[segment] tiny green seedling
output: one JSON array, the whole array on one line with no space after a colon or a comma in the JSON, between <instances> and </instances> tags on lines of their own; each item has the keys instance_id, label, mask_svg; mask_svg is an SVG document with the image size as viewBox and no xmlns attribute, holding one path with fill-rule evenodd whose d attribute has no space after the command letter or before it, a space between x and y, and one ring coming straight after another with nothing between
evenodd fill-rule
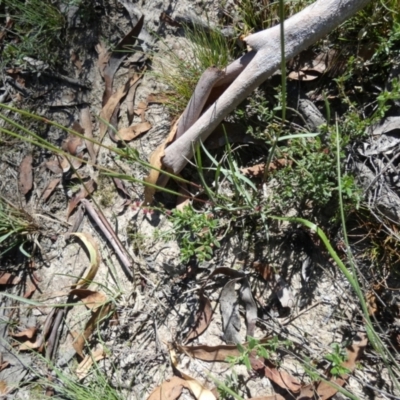
<instances>
[{"instance_id":1,"label":"tiny green seedling","mask_svg":"<svg viewBox=\"0 0 400 400\"><path fill-rule=\"evenodd\" d=\"M271 359L272 355L277 351L280 346L286 347L286 348L292 345L291 341L287 340L282 341L276 336L269 340L265 343L261 343L261 341L253 337L249 336L247 338L247 346L243 346L242 344L237 344L240 355L236 357L237 356L229 356L225 359L231 366L238 365L245 365L249 371L252 369L251 364L251 358L253 357L267 359Z\"/></svg>"},{"instance_id":2,"label":"tiny green seedling","mask_svg":"<svg viewBox=\"0 0 400 400\"><path fill-rule=\"evenodd\" d=\"M343 375L347 374L351 371L347 368L343 367L343 363L347 360L347 354L345 350L337 343L333 343L331 346L333 350L330 354L325 355L325 359L331 362L331 366L330 373L335 377L339 377Z\"/></svg>"}]
</instances>

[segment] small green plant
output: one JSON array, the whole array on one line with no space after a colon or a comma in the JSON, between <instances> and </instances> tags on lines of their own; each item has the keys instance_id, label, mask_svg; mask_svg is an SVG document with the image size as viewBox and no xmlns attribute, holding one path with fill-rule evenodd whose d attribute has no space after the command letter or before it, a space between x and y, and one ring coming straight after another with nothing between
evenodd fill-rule
<instances>
[{"instance_id":1,"label":"small green plant","mask_svg":"<svg viewBox=\"0 0 400 400\"><path fill-rule=\"evenodd\" d=\"M330 362L331 366L330 373L335 377L339 377L346 374L350 373L350 370L341 365L347 360L347 355L346 350L341 347L339 343L333 343L331 346L333 351L323 357Z\"/></svg>"},{"instance_id":2,"label":"small green plant","mask_svg":"<svg viewBox=\"0 0 400 400\"><path fill-rule=\"evenodd\" d=\"M251 363L251 357L255 357L259 358L270 359L273 355L277 351L279 347L289 347L293 344L288 340L284 340L282 341L276 336L264 343L257 339L249 336L247 338L247 345L245 346L237 343L237 347L240 353L239 357L232 356L228 356L226 360L232 366L237 364L246 366L248 370L252 370Z\"/></svg>"},{"instance_id":3,"label":"small green plant","mask_svg":"<svg viewBox=\"0 0 400 400\"><path fill-rule=\"evenodd\" d=\"M28 242L34 241L34 235L39 232L39 228L33 217L21 208L15 206L4 198L0 196L0 256L1 256L15 247L19 246L20 251L25 255L29 257L30 256L24 249L24 245Z\"/></svg>"},{"instance_id":4,"label":"small green plant","mask_svg":"<svg viewBox=\"0 0 400 400\"><path fill-rule=\"evenodd\" d=\"M174 209L170 214L169 218L173 225L173 235L177 238L181 251L181 262L187 262L194 257L200 262L211 259L214 249L221 246L215 235L218 228L218 220L214 219L212 215L204 212L198 212L191 206L187 206L182 210ZM164 238L170 236L172 232L162 234Z\"/></svg>"},{"instance_id":5,"label":"small green plant","mask_svg":"<svg viewBox=\"0 0 400 400\"><path fill-rule=\"evenodd\" d=\"M239 378L236 372L232 371L231 373L227 375L222 385L217 385L217 389L219 394L219 398L222 399L231 399L232 393L231 395L232 392L237 393L238 393L240 389L241 384L240 386Z\"/></svg>"},{"instance_id":6,"label":"small green plant","mask_svg":"<svg viewBox=\"0 0 400 400\"><path fill-rule=\"evenodd\" d=\"M1 15L0 18L5 18L7 14L14 22L13 26L9 29L9 38L7 38L2 55L2 63L7 64L20 65L24 63L24 57L33 57L47 63L52 64L56 63L59 53L57 49L61 48L62 44L60 40L60 35L65 23L64 17L58 9L48 0L1 0L0 4L5 4L6 15Z\"/></svg>"}]
</instances>

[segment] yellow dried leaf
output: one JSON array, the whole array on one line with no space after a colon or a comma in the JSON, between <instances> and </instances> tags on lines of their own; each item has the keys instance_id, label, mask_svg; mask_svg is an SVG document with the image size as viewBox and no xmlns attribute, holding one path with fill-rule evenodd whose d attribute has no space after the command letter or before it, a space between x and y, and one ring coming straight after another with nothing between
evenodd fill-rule
<instances>
[{"instance_id":1,"label":"yellow dried leaf","mask_svg":"<svg viewBox=\"0 0 400 400\"><path fill-rule=\"evenodd\" d=\"M74 284L74 289L79 287L79 289L84 289L88 287L95 276L98 270L100 264L101 258L98 246L94 239L90 234L86 233L71 233L71 235L77 236L85 246L89 254L90 262L90 268L88 272L85 277L80 280L75 286Z\"/></svg>"}]
</instances>

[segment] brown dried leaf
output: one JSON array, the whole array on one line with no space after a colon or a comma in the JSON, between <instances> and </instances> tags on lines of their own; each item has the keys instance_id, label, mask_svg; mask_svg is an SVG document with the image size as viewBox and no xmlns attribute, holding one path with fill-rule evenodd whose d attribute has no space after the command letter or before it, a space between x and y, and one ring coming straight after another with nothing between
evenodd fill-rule
<instances>
[{"instance_id":1,"label":"brown dried leaf","mask_svg":"<svg viewBox=\"0 0 400 400\"><path fill-rule=\"evenodd\" d=\"M107 302L108 298L105 294L100 292L88 290L89 289L73 289L70 293L71 296L75 296L79 297L84 304L90 309L94 311L99 307L103 305Z\"/></svg>"},{"instance_id":2,"label":"brown dried leaf","mask_svg":"<svg viewBox=\"0 0 400 400\"><path fill-rule=\"evenodd\" d=\"M107 355L104 350L103 346L99 345L99 347L89 355L86 356L78 366L75 372L78 378L78 379L82 379L86 377L93 363L105 358Z\"/></svg>"},{"instance_id":3,"label":"brown dried leaf","mask_svg":"<svg viewBox=\"0 0 400 400\"><path fill-rule=\"evenodd\" d=\"M165 141L159 146L156 149L150 156L150 163L155 169L151 169L149 175L145 178L145 182L152 185L156 185L159 177L161 173L156 169L162 169L162 159L164 155L165 148L174 140L179 122L179 118L174 124L171 129L169 134ZM144 204L147 205L152 203L154 194L156 189L152 186L145 185L145 197Z\"/></svg>"},{"instance_id":4,"label":"brown dried leaf","mask_svg":"<svg viewBox=\"0 0 400 400\"><path fill-rule=\"evenodd\" d=\"M58 157L59 163L59 165L62 170L63 173L67 173L70 169L71 168L71 164L66 157L60 156Z\"/></svg>"},{"instance_id":5,"label":"brown dried leaf","mask_svg":"<svg viewBox=\"0 0 400 400\"><path fill-rule=\"evenodd\" d=\"M266 377L275 383L282 388L290 391L295 393L301 391L301 384L299 380L289 374L285 371L281 369L279 370L270 363L268 362L269 365L265 367L264 372Z\"/></svg>"},{"instance_id":6,"label":"brown dried leaf","mask_svg":"<svg viewBox=\"0 0 400 400\"><path fill-rule=\"evenodd\" d=\"M134 77L129 79L125 85L120 87L117 92L110 96L107 102L101 111L100 116L101 119L106 122L109 123L113 115L116 108L118 107L121 100L127 93L132 85L137 81L138 77ZM100 135L99 142L101 143L108 129L108 124L102 122L100 125Z\"/></svg>"},{"instance_id":7,"label":"brown dried leaf","mask_svg":"<svg viewBox=\"0 0 400 400\"><path fill-rule=\"evenodd\" d=\"M107 315L109 315L112 309L111 303L106 305L98 308L92 313L91 317L87 323L85 329L82 333L77 335L73 344L75 350L82 358L84 357L83 352L84 345L95 329Z\"/></svg>"},{"instance_id":8,"label":"brown dried leaf","mask_svg":"<svg viewBox=\"0 0 400 400\"><path fill-rule=\"evenodd\" d=\"M17 338L24 338L31 339L35 336L37 332L37 328L35 327L28 327L28 328L20 332L11 334L12 337Z\"/></svg>"},{"instance_id":9,"label":"brown dried leaf","mask_svg":"<svg viewBox=\"0 0 400 400\"><path fill-rule=\"evenodd\" d=\"M271 265L265 263L259 262L254 262L253 261L252 266L260 275L264 280L269 281L273 275L274 273L274 271Z\"/></svg>"},{"instance_id":10,"label":"brown dried leaf","mask_svg":"<svg viewBox=\"0 0 400 400\"><path fill-rule=\"evenodd\" d=\"M63 143L62 145L62 149L70 154L75 156L83 150L86 148L85 144L81 138L77 136L70 134L69 134L67 138ZM78 122L75 121L73 124L72 129L81 134L85 133L84 132L83 129Z\"/></svg>"},{"instance_id":11,"label":"brown dried leaf","mask_svg":"<svg viewBox=\"0 0 400 400\"><path fill-rule=\"evenodd\" d=\"M135 43L142 29L144 20L144 16L142 16L137 23L127 35L119 42L110 56L108 62L103 71L105 84L105 90L103 94L103 106L106 105L112 94L114 76L120 65L125 58L132 53L132 47ZM136 78L135 82L138 80Z\"/></svg>"},{"instance_id":12,"label":"brown dried leaf","mask_svg":"<svg viewBox=\"0 0 400 400\"><path fill-rule=\"evenodd\" d=\"M101 76L104 77L104 70L107 64L110 57L110 55L105 45L101 40L100 43L95 46L95 48L97 52L99 57L98 56L97 66L99 69Z\"/></svg>"},{"instance_id":13,"label":"brown dried leaf","mask_svg":"<svg viewBox=\"0 0 400 400\"><path fill-rule=\"evenodd\" d=\"M43 339L41 335L39 335L36 340L37 341L33 342L29 340L26 341L19 346L19 350L24 351L31 350L35 350L40 348L43 342Z\"/></svg>"},{"instance_id":14,"label":"brown dried leaf","mask_svg":"<svg viewBox=\"0 0 400 400\"><path fill-rule=\"evenodd\" d=\"M1 395L5 395L9 392L10 388L9 390L7 383L5 381L1 380L0 383L0 393Z\"/></svg>"},{"instance_id":15,"label":"brown dried leaf","mask_svg":"<svg viewBox=\"0 0 400 400\"><path fill-rule=\"evenodd\" d=\"M137 105L137 107L134 111L134 113L138 116L140 116L142 122L146 121L145 120L145 113L148 107L148 105L146 102L142 101Z\"/></svg>"},{"instance_id":16,"label":"brown dried leaf","mask_svg":"<svg viewBox=\"0 0 400 400\"><path fill-rule=\"evenodd\" d=\"M10 273L6 272L0 272L0 285L14 285L18 284L21 280L22 279Z\"/></svg>"},{"instance_id":17,"label":"brown dried leaf","mask_svg":"<svg viewBox=\"0 0 400 400\"><path fill-rule=\"evenodd\" d=\"M127 95L126 100L127 107L128 123L131 124L135 113L134 105L136 90L140 83L140 78L144 75L138 75L138 79L135 84L131 87ZM141 120L143 123L145 120L143 117ZM143 103L144 102L140 102L139 105Z\"/></svg>"},{"instance_id":18,"label":"brown dried leaf","mask_svg":"<svg viewBox=\"0 0 400 400\"><path fill-rule=\"evenodd\" d=\"M0 364L0 372L2 371L10 365L10 362L4 362Z\"/></svg>"},{"instance_id":19,"label":"brown dried leaf","mask_svg":"<svg viewBox=\"0 0 400 400\"><path fill-rule=\"evenodd\" d=\"M184 386L186 388L186 383L184 379L179 377L175 376L165 381L159 386L155 388L148 398L148 400L175 400L179 398L181 394Z\"/></svg>"},{"instance_id":20,"label":"brown dried leaf","mask_svg":"<svg viewBox=\"0 0 400 400\"><path fill-rule=\"evenodd\" d=\"M37 287L34 283L30 282L28 282L28 284L26 288L25 292L23 296L25 298L30 298L33 294L36 291Z\"/></svg>"},{"instance_id":21,"label":"brown dried leaf","mask_svg":"<svg viewBox=\"0 0 400 400\"><path fill-rule=\"evenodd\" d=\"M200 296L200 301L199 308L196 314L195 321L195 326L191 328L186 338L185 342L190 341L198 337L206 330L209 325L211 321L212 315L212 309L210 300L204 295L203 291L201 291Z\"/></svg>"},{"instance_id":22,"label":"brown dried leaf","mask_svg":"<svg viewBox=\"0 0 400 400\"><path fill-rule=\"evenodd\" d=\"M62 166L61 168L59 159L55 159L57 160L50 160L44 163L45 166L52 172L56 174L61 174L63 171Z\"/></svg>"},{"instance_id":23,"label":"brown dried leaf","mask_svg":"<svg viewBox=\"0 0 400 400\"><path fill-rule=\"evenodd\" d=\"M96 182L92 179L87 182L84 185L79 191L78 193L77 193L71 198L67 212L67 220L80 201L88 196L92 193L93 193L97 186Z\"/></svg>"},{"instance_id":24,"label":"brown dried leaf","mask_svg":"<svg viewBox=\"0 0 400 400\"><path fill-rule=\"evenodd\" d=\"M25 195L31 191L33 186L33 173L32 166L33 158L31 154L30 154L26 156L25 156L22 161L19 168L19 183L22 194Z\"/></svg>"},{"instance_id":25,"label":"brown dried leaf","mask_svg":"<svg viewBox=\"0 0 400 400\"><path fill-rule=\"evenodd\" d=\"M317 398L319 400L328 400L333 396L339 391L333 385L328 382L319 382L310 384L303 387L300 392L298 399L303 400L313 400ZM333 379L332 382L341 387L345 384L345 380L341 379Z\"/></svg>"},{"instance_id":26,"label":"brown dried leaf","mask_svg":"<svg viewBox=\"0 0 400 400\"><path fill-rule=\"evenodd\" d=\"M288 78L295 80L304 81L312 81L319 78L320 76L319 74L315 73L312 71L307 72L301 71L293 71L288 74Z\"/></svg>"},{"instance_id":27,"label":"brown dried leaf","mask_svg":"<svg viewBox=\"0 0 400 400\"><path fill-rule=\"evenodd\" d=\"M198 381L190 376L181 371L178 366L178 359L174 350L170 349L171 362L175 369L178 371L185 382L185 386L192 394L197 400L216 400L215 395Z\"/></svg>"},{"instance_id":28,"label":"brown dried leaf","mask_svg":"<svg viewBox=\"0 0 400 400\"><path fill-rule=\"evenodd\" d=\"M247 400L285 400L285 398L279 394L272 394L274 395L270 395L258 397L253 397Z\"/></svg>"},{"instance_id":29,"label":"brown dried leaf","mask_svg":"<svg viewBox=\"0 0 400 400\"><path fill-rule=\"evenodd\" d=\"M58 185L61 180L61 178L56 178L52 180L51 180L43 192L41 197L45 203Z\"/></svg>"},{"instance_id":30,"label":"brown dried leaf","mask_svg":"<svg viewBox=\"0 0 400 400\"><path fill-rule=\"evenodd\" d=\"M118 132L117 137L118 140L129 141L133 140L135 138L151 129L152 125L148 122L141 122L141 123L125 128L120 129Z\"/></svg>"},{"instance_id":31,"label":"brown dried leaf","mask_svg":"<svg viewBox=\"0 0 400 400\"><path fill-rule=\"evenodd\" d=\"M117 178L113 177L112 179L115 185L119 191L121 191L126 197L130 199L131 197L129 193L125 187L124 183L125 182Z\"/></svg>"},{"instance_id":32,"label":"brown dried leaf","mask_svg":"<svg viewBox=\"0 0 400 400\"><path fill-rule=\"evenodd\" d=\"M257 164L253 166L241 169L241 172L246 175L249 175L253 177L261 177L264 175L265 167L265 163L260 163L262 164ZM281 159L277 159L270 163L268 171L272 171L283 168L287 166L291 166L293 161L282 158Z\"/></svg>"},{"instance_id":33,"label":"brown dried leaf","mask_svg":"<svg viewBox=\"0 0 400 400\"><path fill-rule=\"evenodd\" d=\"M239 357L240 353L236 345L226 345L210 346L206 345L190 346L182 346L178 345L177 348L180 352L182 352L186 354L190 357L210 362L225 362L227 357L230 356Z\"/></svg>"}]
</instances>

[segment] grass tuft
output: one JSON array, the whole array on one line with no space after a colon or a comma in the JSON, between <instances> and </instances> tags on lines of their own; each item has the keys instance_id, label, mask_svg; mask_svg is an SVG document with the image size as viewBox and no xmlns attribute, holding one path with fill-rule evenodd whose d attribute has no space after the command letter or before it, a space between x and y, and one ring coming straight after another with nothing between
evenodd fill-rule
<instances>
[{"instance_id":1,"label":"grass tuft","mask_svg":"<svg viewBox=\"0 0 400 400\"><path fill-rule=\"evenodd\" d=\"M23 248L24 244L32 240L32 235L37 234L39 230L38 226L31 215L21 208L15 206L4 198L0 196L0 257L18 245L20 249L25 255L27 255Z\"/></svg>"},{"instance_id":2,"label":"grass tuft","mask_svg":"<svg viewBox=\"0 0 400 400\"><path fill-rule=\"evenodd\" d=\"M178 51L166 45L166 49L154 59L156 70L155 74L169 89L167 104L172 114L176 115L183 111L187 104L201 75L208 67L215 66L219 68L225 68L232 59L233 46L218 28L214 27L207 29L195 25L192 29L185 25L183 26L184 36L187 41L187 45L184 50L184 56Z\"/></svg>"},{"instance_id":3,"label":"grass tuft","mask_svg":"<svg viewBox=\"0 0 400 400\"><path fill-rule=\"evenodd\" d=\"M52 65L56 63L59 53L58 49L62 49L62 43L60 39L60 35L65 23L64 17L58 8L57 8L48 0L2 0L0 3L5 6L5 13L0 15L1 19L9 18L14 22L8 30L8 37L1 56L2 64L6 66L19 66L25 63L24 57L31 57Z\"/></svg>"}]
</instances>

